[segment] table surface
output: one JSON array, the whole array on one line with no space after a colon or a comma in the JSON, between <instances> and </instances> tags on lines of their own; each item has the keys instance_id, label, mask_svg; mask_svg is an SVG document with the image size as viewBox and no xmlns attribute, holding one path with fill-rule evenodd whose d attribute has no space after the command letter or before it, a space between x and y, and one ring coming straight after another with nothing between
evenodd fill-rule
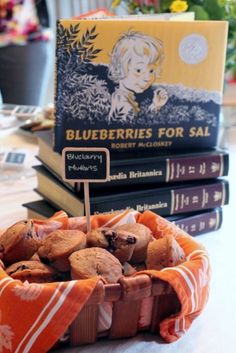
<instances>
[{"instance_id":1,"label":"table surface","mask_svg":"<svg viewBox=\"0 0 236 353\"><path fill-rule=\"evenodd\" d=\"M236 267L234 261L236 257L236 224L234 223L236 204L235 194L236 190L235 176L236 168L236 108L227 107L225 113L224 127L221 137L221 143L228 147L230 152L230 170L228 178L230 183L230 190L231 196L229 205L224 207L224 219L222 227L219 231L199 236L197 240L205 246L210 256L212 268L212 274L210 298L203 312L194 322L191 327L181 339L174 343L168 344L161 342L155 335L143 334L131 339L116 340L112 341L102 340L93 345L57 350L53 352L58 353L141 353L145 352L152 353L174 353L178 352L185 353L236 353L236 336L235 332L236 322ZM0 171L0 227L4 228L27 216L26 209L21 206L22 203L32 201L39 198L33 190L37 183L35 175L30 167L39 162L35 159L38 149L35 137L17 132L0 138L0 148L24 148L28 153L28 163L25 171L26 177L19 171L8 175L6 171Z\"/></svg>"}]
</instances>

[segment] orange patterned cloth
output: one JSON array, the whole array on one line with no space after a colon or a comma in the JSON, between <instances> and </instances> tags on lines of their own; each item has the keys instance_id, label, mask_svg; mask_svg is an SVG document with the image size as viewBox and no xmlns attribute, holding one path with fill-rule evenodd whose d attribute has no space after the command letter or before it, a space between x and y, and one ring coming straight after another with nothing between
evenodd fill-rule
<instances>
[{"instance_id":1,"label":"orange patterned cloth","mask_svg":"<svg viewBox=\"0 0 236 353\"><path fill-rule=\"evenodd\" d=\"M46 353L64 333L86 303L100 278L96 277L91 279L47 284L31 284L10 278L0 266L0 352L5 353L13 352L18 353ZM178 266L166 268L160 271L149 270L144 272L148 275L159 278L169 283L176 292L181 304L180 312L162 321L160 325L160 333L166 342L172 342L180 338L190 326L192 322L202 311L207 301L209 292L210 267L208 256L204 247L197 242L190 236L171 223L148 210L142 214L130 210L121 214L99 215L91 216L91 224L92 228L103 226L114 227L121 224L138 222L147 226L152 230L154 237L159 238L171 233L186 253L187 261ZM48 220L33 220L41 237L45 236L55 229L78 229L86 231L86 217L69 217L61 210Z\"/></svg>"}]
</instances>

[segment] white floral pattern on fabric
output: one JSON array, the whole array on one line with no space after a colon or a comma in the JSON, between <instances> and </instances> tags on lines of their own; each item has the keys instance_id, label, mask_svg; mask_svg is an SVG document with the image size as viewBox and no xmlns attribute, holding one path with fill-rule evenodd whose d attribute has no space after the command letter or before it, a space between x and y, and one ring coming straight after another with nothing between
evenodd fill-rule
<instances>
[{"instance_id":1,"label":"white floral pattern on fabric","mask_svg":"<svg viewBox=\"0 0 236 353\"><path fill-rule=\"evenodd\" d=\"M192 261L195 259L199 260L200 259L202 263L202 267L200 268L199 269L198 274L198 278L199 286L201 289L205 287L208 284L209 278L208 272L210 272L210 266L208 257L206 251L202 250L195 250L187 256L186 260L188 261Z\"/></svg>"},{"instance_id":2,"label":"white floral pattern on fabric","mask_svg":"<svg viewBox=\"0 0 236 353\"><path fill-rule=\"evenodd\" d=\"M45 236L46 235L56 230L61 228L61 222L55 221L51 221L47 223L49 224L38 225L37 228L37 234L39 238L44 238Z\"/></svg>"},{"instance_id":3,"label":"white floral pattern on fabric","mask_svg":"<svg viewBox=\"0 0 236 353\"><path fill-rule=\"evenodd\" d=\"M103 225L103 227L110 227L110 224L112 224L113 228L115 228L121 225L128 223L136 223L136 219L135 216L139 213L136 211L131 211L124 213L124 215L121 219L120 217L120 214L115 215L115 216ZM114 223L117 217L118 220L120 218L120 219L120 220Z\"/></svg>"},{"instance_id":4,"label":"white floral pattern on fabric","mask_svg":"<svg viewBox=\"0 0 236 353\"><path fill-rule=\"evenodd\" d=\"M199 269L199 285L202 289L203 288L208 284L208 276L209 266L209 262L205 254L205 257L202 254L202 268Z\"/></svg>"},{"instance_id":5,"label":"white floral pattern on fabric","mask_svg":"<svg viewBox=\"0 0 236 353\"><path fill-rule=\"evenodd\" d=\"M41 293L43 289L43 286L40 284L34 283L30 283L27 281L26 281L21 285L16 285L12 290L16 296L25 301L33 301L37 299Z\"/></svg>"},{"instance_id":6,"label":"white floral pattern on fabric","mask_svg":"<svg viewBox=\"0 0 236 353\"><path fill-rule=\"evenodd\" d=\"M70 217L68 220L68 229L76 229L86 233L87 231L87 226L86 217ZM92 219L93 215L92 217L91 215L91 221Z\"/></svg>"},{"instance_id":7,"label":"white floral pattern on fabric","mask_svg":"<svg viewBox=\"0 0 236 353\"><path fill-rule=\"evenodd\" d=\"M0 353L1 353L6 350L12 351L12 341L14 334L12 331L10 326L8 325L2 325L1 322L2 317L2 313L0 310Z\"/></svg>"}]
</instances>

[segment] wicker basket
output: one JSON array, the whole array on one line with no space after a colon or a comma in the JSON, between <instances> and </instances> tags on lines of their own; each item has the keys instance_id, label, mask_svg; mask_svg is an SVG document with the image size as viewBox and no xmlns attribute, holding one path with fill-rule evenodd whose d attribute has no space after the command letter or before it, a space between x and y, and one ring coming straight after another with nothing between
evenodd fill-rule
<instances>
[{"instance_id":1,"label":"wicker basket","mask_svg":"<svg viewBox=\"0 0 236 353\"><path fill-rule=\"evenodd\" d=\"M111 339L132 337L136 335L139 330L138 325L141 303L144 298L150 297L154 297L151 324L147 327L143 328L139 331L159 332L159 325L162 320L172 314L174 314L180 310L180 304L176 294L168 283L161 280L152 278L145 274L141 274L135 277L124 277L116 284L104 284L100 280L97 286L86 305L73 322L70 328L70 345L73 346L84 344L94 343L99 337L107 337ZM110 329L100 334L97 333L99 304L105 302L113 302L112 323Z\"/></svg>"},{"instance_id":2,"label":"wicker basket","mask_svg":"<svg viewBox=\"0 0 236 353\"><path fill-rule=\"evenodd\" d=\"M53 348L67 344L68 332L71 346L94 343L101 337L112 339L134 337L140 330L158 334L167 342L173 342L180 338L202 311L209 297L210 264L208 255L203 246L197 242L190 236L159 216L148 211L139 215L138 221L150 228L157 238L169 234L175 236L179 244L185 252L186 260L182 265L166 268L161 271L149 270L141 271L130 277L122 277L117 284L104 284L103 279L93 278L86 281L76 281L59 283L50 283L50 285L40 285L40 293L34 308L34 302L27 300L23 306L21 299L17 300L19 295L28 295L28 289L18 282L11 280L4 272L0 270L0 279L4 285L5 295L1 302L3 310L8 305L9 299L8 292L12 297L13 289L17 289L15 305L18 315L24 315L27 307L29 314L33 309L35 317L39 320L37 324L44 328L46 318L40 314L48 307L48 298L53 298L51 312L57 306L59 301L63 303L48 324L52 334L47 336L47 330L40 330L35 326L36 339L32 342L32 337L28 333L32 328L31 315L26 315L19 331L16 319L16 313L9 310L5 312L4 321L12 330L15 334L14 349L20 344L28 345L33 344L48 351L53 345L58 340ZM53 218L43 225L48 231L55 228L55 224L62 228L67 224L67 218L63 216L61 222L58 214L55 223ZM107 222L107 218L97 217L94 227L102 226ZM130 214L125 214L121 221L126 221ZM63 294L63 302L59 296ZM22 331L25 335L22 341ZM43 227L40 221L38 226ZM53 321L57 316L57 322ZM113 220L110 216L109 221ZM61 293L58 286L62 289ZM61 321L64 316L65 320Z\"/></svg>"}]
</instances>

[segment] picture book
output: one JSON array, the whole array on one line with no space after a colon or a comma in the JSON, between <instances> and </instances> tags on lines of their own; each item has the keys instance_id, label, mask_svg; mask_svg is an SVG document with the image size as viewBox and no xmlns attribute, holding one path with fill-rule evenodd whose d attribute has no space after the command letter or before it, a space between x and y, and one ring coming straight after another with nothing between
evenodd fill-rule
<instances>
[{"instance_id":1,"label":"picture book","mask_svg":"<svg viewBox=\"0 0 236 353\"><path fill-rule=\"evenodd\" d=\"M55 140L54 148L58 153L65 147L89 147L102 146L114 151L122 151L144 149L154 149L158 151L173 151L192 148L201 149L216 146L219 126L219 117L224 77L224 70L227 33L227 21L159 21L153 18L125 19L115 18L101 19L59 20L57 28L56 71L56 95L55 99L56 111Z\"/></svg>"}]
</instances>

